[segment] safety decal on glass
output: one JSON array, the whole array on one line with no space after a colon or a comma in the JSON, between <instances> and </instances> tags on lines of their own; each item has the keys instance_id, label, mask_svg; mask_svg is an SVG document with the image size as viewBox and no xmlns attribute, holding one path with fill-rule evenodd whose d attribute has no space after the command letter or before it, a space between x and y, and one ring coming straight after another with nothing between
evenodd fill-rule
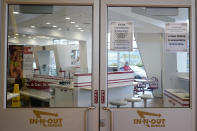
<instances>
[{"instance_id":1,"label":"safety decal on glass","mask_svg":"<svg viewBox=\"0 0 197 131\"><path fill-rule=\"evenodd\" d=\"M110 50L117 51L132 51L133 43L133 24L132 22L124 21L113 21L111 22L110 39Z\"/></svg>"},{"instance_id":2,"label":"safety decal on glass","mask_svg":"<svg viewBox=\"0 0 197 131\"><path fill-rule=\"evenodd\" d=\"M94 90L94 104L98 104L98 90Z\"/></svg>"},{"instance_id":3,"label":"safety decal on glass","mask_svg":"<svg viewBox=\"0 0 197 131\"><path fill-rule=\"evenodd\" d=\"M101 90L101 104L105 104L105 90Z\"/></svg>"}]
</instances>

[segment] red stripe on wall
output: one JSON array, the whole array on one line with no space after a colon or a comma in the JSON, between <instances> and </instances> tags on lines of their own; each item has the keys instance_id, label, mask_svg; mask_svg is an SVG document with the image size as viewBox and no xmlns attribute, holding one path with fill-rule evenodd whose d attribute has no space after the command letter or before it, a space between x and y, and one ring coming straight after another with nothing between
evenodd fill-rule
<instances>
[{"instance_id":1,"label":"red stripe on wall","mask_svg":"<svg viewBox=\"0 0 197 131\"><path fill-rule=\"evenodd\" d=\"M125 71L123 72L108 72L108 75L115 74L122 74L135 73L132 71ZM91 73L88 73L84 74L74 74L74 76L91 76L93 74Z\"/></svg>"}]
</instances>

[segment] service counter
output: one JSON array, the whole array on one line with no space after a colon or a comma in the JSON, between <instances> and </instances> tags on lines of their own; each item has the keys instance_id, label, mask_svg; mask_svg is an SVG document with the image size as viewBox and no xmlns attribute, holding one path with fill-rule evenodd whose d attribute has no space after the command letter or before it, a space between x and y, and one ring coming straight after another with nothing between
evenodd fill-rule
<instances>
[{"instance_id":1,"label":"service counter","mask_svg":"<svg viewBox=\"0 0 197 131\"><path fill-rule=\"evenodd\" d=\"M107 84L108 88L108 102L109 102L113 100L125 99L127 97L132 97L133 95L133 86L134 76L133 72L126 71L124 72L109 72L108 75L108 80ZM78 106L90 106L91 104L91 98L92 84L92 80L91 73L88 73L84 74L74 74L74 81L75 99L75 105Z\"/></svg>"},{"instance_id":2,"label":"service counter","mask_svg":"<svg viewBox=\"0 0 197 131\"><path fill-rule=\"evenodd\" d=\"M33 82L33 86L32 87L32 82L28 83L28 88L20 92L21 95L25 95L39 100L42 101L48 101L50 107L84 107L91 106L91 100L92 100L91 96L91 92L93 88L92 85L92 74L90 73L77 73L79 74L74 74L74 75L73 79L65 79L61 77L57 77L47 76L36 75L32 78ZM124 99L127 97L132 97L133 95L133 86L134 76L132 72L111 72L109 73L108 74L108 83L107 81L108 89L108 101ZM64 84L60 84L60 82L65 82ZM45 85L42 83L47 83L47 85ZM44 89L42 86L44 85Z\"/></svg>"},{"instance_id":3,"label":"service counter","mask_svg":"<svg viewBox=\"0 0 197 131\"><path fill-rule=\"evenodd\" d=\"M186 91L182 89L165 89L164 92L164 106L167 107L189 107L190 105L190 99L189 92Z\"/></svg>"}]
</instances>

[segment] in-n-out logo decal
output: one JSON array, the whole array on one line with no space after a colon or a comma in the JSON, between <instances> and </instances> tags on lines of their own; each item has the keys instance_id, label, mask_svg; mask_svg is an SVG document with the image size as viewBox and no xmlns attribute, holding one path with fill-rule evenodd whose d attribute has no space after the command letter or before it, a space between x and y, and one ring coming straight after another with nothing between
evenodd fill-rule
<instances>
[{"instance_id":1,"label":"in-n-out logo decal","mask_svg":"<svg viewBox=\"0 0 197 131\"><path fill-rule=\"evenodd\" d=\"M45 112L37 110L33 110L33 112L36 117L32 118L29 119L30 124L33 125L40 125L44 127L61 127L63 126L62 121L63 123L63 119L58 117L58 114L56 113Z\"/></svg>"},{"instance_id":2,"label":"in-n-out logo decal","mask_svg":"<svg viewBox=\"0 0 197 131\"><path fill-rule=\"evenodd\" d=\"M147 127L165 127L165 123L166 119L162 118L162 115L160 113L156 114L158 113L153 113L141 111L138 110L137 113L138 114L140 118L136 119L133 119L134 126L135 125L143 125ZM147 116L149 117L144 117Z\"/></svg>"}]
</instances>

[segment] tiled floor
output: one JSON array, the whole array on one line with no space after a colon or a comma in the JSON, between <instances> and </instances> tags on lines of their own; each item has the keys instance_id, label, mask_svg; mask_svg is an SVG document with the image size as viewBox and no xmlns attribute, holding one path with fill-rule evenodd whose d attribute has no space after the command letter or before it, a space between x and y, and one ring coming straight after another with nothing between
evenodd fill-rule
<instances>
[{"instance_id":1,"label":"tiled floor","mask_svg":"<svg viewBox=\"0 0 197 131\"><path fill-rule=\"evenodd\" d=\"M147 107L154 107L152 108L157 107L157 108L160 107L162 108L164 106L163 103L163 98L161 97L155 97L152 99L147 99ZM144 107L144 104L143 99L141 102L137 102L133 105L136 107ZM150 91L147 92L146 90L145 94L149 94L152 95L152 92ZM138 95L134 95L137 97L141 95L140 92Z\"/></svg>"},{"instance_id":2,"label":"tiled floor","mask_svg":"<svg viewBox=\"0 0 197 131\"><path fill-rule=\"evenodd\" d=\"M153 99L148 99L147 102L147 107L158 107L156 108L161 107L162 109L163 105L163 99L162 98L158 98L154 97ZM136 107L144 107L144 102L143 101L141 102L137 102L133 105Z\"/></svg>"},{"instance_id":3,"label":"tiled floor","mask_svg":"<svg viewBox=\"0 0 197 131\"><path fill-rule=\"evenodd\" d=\"M147 108L162 108L164 106L163 102L163 98L161 97L155 97L152 99L147 99ZM143 100L140 102L135 102L134 105L135 108L143 108L144 106L144 101ZM129 107L131 107L131 103L129 103L125 106L121 106L120 108ZM136 94L135 97L140 97L141 94L142 96L142 92L139 92L137 96ZM146 91L145 94L149 94L152 95L152 92L150 91ZM113 108L118 108L116 106L112 106L110 103L109 106Z\"/></svg>"}]
</instances>

